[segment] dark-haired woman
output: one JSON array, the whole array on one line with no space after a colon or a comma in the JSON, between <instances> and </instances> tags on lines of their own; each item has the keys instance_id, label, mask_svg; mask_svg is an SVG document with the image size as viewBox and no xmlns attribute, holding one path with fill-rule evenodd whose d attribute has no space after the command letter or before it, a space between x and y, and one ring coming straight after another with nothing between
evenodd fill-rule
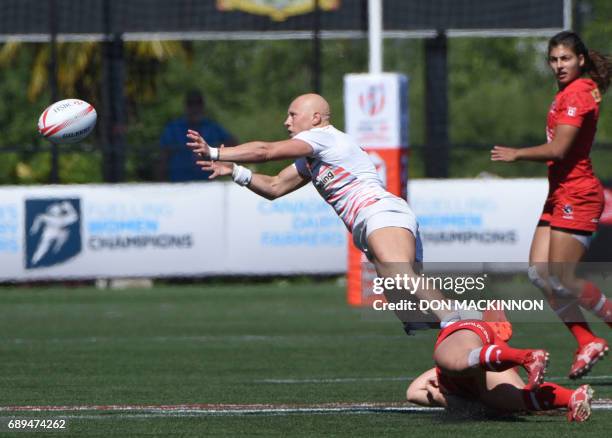
<instances>
[{"instance_id":1,"label":"dark-haired woman","mask_svg":"<svg viewBox=\"0 0 612 438\"><path fill-rule=\"evenodd\" d=\"M602 185L594 175L589 155L596 131L601 97L609 87L612 64L609 57L588 49L576 33L565 30L551 38L548 45L548 62L556 78L559 90L548 112L546 131L548 143L537 146L518 149L495 145L490 154L493 161L513 162L518 160L545 161L548 166L549 192L531 245L529 279L546 294L552 307L577 340L578 346L569 374L569 378L579 378L589 372L591 368L609 349L606 339L595 336L585 320L580 307L592 312L612 327L612 302L605 297L594 283L575 277L576 265L583 257L590 243L592 233L596 231L604 203Z\"/></svg>"}]
</instances>

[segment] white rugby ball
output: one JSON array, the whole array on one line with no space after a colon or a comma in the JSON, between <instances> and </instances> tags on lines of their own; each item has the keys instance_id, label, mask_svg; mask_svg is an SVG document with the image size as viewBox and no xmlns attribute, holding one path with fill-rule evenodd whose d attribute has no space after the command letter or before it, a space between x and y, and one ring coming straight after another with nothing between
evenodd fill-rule
<instances>
[{"instance_id":1,"label":"white rugby ball","mask_svg":"<svg viewBox=\"0 0 612 438\"><path fill-rule=\"evenodd\" d=\"M97 113L93 106L83 100L77 99L66 99L54 103L45 109L39 118L38 125L38 131L46 138L55 143L75 143L80 141L90 134L94 127L97 119Z\"/></svg>"}]
</instances>

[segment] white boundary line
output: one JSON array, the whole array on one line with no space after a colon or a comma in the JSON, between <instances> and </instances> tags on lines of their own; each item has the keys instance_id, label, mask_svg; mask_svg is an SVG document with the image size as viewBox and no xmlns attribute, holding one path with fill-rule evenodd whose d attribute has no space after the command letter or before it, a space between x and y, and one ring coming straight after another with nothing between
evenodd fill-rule
<instances>
[{"instance_id":1,"label":"white boundary line","mask_svg":"<svg viewBox=\"0 0 612 438\"><path fill-rule=\"evenodd\" d=\"M188 336L135 336L131 337L127 336L122 338L99 336L64 338L45 338L41 339L31 338L4 338L0 337L0 345L7 344L27 345L32 344L86 344L141 341L156 342L162 343L167 342L194 342L203 343L226 342L293 342L297 340L311 341L330 340L355 341L372 339L399 340L405 340L406 335L395 335L371 334L363 333L365 334L343 335L210 335Z\"/></svg>"},{"instance_id":2,"label":"white boundary line","mask_svg":"<svg viewBox=\"0 0 612 438\"><path fill-rule=\"evenodd\" d=\"M409 382L415 378L414 376L392 376L390 377L365 377L343 378L309 378L299 379L285 378L287 379L277 378L260 379L252 381L255 383L274 384L323 384L346 383L366 382L401 381ZM597 375L595 376L586 376L581 378L581 381L589 381L612 380L612 375ZM570 379L564 376L546 376L544 380L553 381L569 381Z\"/></svg>"},{"instance_id":3,"label":"white boundary line","mask_svg":"<svg viewBox=\"0 0 612 438\"><path fill-rule=\"evenodd\" d=\"M439 411L443 409L416 406L405 403L365 403L325 403L304 405L296 404L190 404L168 405L76 405L22 406L6 406L0 407L0 415L11 413L16 414L48 412L89 412L112 413L138 413L164 415L176 413L183 414L226 415L263 414L323 413L354 413Z\"/></svg>"},{"instance_id":4,"label":"white boundary line","mask_svg":"<svg viewBox=\"0 0 612 438\"><path fill-rule=\"evenodd\" d=\"M139 418L204 416L276 415L309 414L358 414L443 412L444 408L423 407L411 405L404 403L326 403L307 405L241 405L219 404L195 405L107 405L43 406L10 406L0 407L0 412L3 416L12 415L16 417L34 413L68 413L58 415L57 418L92 419L125 418ZM593 410L606 411L612 410L612 400L595 400L592 405ZM101 415L94 414L95 411Z\"/></svg>"},{"instance_id":5,"label":"white boundary line","mask_svg":"<svg viewBox=\"0 0 612 438\"><path fill-rule=\"evenodd\" d=\"M406 377L366 377L344 378L323 378L319 379L315 378L307 379L266 379L254 380L254 383L285 384L308 384L345 383L365 382L396 381L403 381L408 382L416 377L404 376Z\"/></svg>"}]
</instances>

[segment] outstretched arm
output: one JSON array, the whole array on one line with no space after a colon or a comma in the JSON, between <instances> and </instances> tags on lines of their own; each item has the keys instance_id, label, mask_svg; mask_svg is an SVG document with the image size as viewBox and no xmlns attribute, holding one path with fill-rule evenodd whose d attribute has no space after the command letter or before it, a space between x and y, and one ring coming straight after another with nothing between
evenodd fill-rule
<instances>
[{"instance_id":1,"label":"outstretched arm","mask_svg":"<svg viewBox=\"0 0 612 438\"><path fill-rule=\"evenodd\" d=\"M255 173L253 173L250 182L245 186L251 191L267 199L272 200L294 191L308 183L310 179L301 175L293 164L283 169L280 173L275 176L271 176ZM195 162L202 170L212 172L209 179L213 179L219 176L224 176L233 175L237 165L233 163L217 162L213 162L205 160L201 160Z\"/></svg>"},{"instance_id":2,"label":"outstretched arm","mask_svg":"<svg viewBox=\"0 0 612 438\"><path fill-rule=\"evenodd\" d=\"M551 142L537 146L524 148L512 148L498 145L494 146L491 152L491 160L495 161L512 162L520 160L537 161L547 161L551 160L556 161L562 160L566 156L578 134L579 128L569 125L559 125L555 130L554 138Z\"/></svg>"},{"instance_id":3,"label":"outstretched arm","mask_svg":"<svg viewBox=\"0 0 612 438\"><path fill-rule=\"evenodd\" d=\"M185 144L204 160L221 161L243 163L254 163L271 161L275 160L292 159L308 156L313 153L312 147L304 141L296 139L292 139L275 142L271 142L255 141L246 143L229 148L222 148L216 149L210 147L202 136L197 132L192 130L188 130L187 137L190 141Z\"/></svg>"}]
</instances>

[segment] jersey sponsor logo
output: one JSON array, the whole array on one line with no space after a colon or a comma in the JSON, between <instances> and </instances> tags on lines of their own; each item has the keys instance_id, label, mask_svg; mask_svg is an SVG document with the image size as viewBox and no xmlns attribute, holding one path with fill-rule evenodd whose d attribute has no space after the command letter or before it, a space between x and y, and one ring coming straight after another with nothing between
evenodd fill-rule
<instances>
[{"instance_id":1,"label":"jersey sponsor logo","mask_svg":"<svg viewBox=\"0 0 612 438\"><path fill-rule=\"evenodd\" d=\"M575 117L576 115L577 110L576 107L569 106L567 110L567 115L571 117Z\"/></svg>"},{"instance_id":2,"label":"jersey sponsor logo","mask_svg":"<svg viewBox=\"0 0 612 438\"><path fill-rule=\"evenodd\" d=\"M490 338L489 333L483 324L482 324L477 321L473 321L470 320L466 321L461 321L457 326L451 325L450 327L457 329L450 332L452 333L458 330L462 329L466 327L471 327L475 328L474 332L482 334L485 338L487 343L492 343Z\"/></svg>"},{"instance_id":3,"label":"jersey sponsor logo","mask_svg":"<svg viewBox=\"0 0 612 438\"><path fill-rule=\"evenodd\" d=\"M74 198L66 198L62 199L38 199L25 201L26 218L25 225L25 240L26 254L25 265L26 269L34 269L51 266L65 262L80 253L82 248L81 235L81 220L80 199Z\"/></svg>"},{"instance_id":4,"label":"jersey sponsor logo","mask_svg":"<svg viewBox=\"0 0 612 438\"><path fill-rule=\"evenodd\" d=\"M335 176L336 176L332 170L328 170L328 171L321 175L317 177L315 181L315 185L318 187L324 187L330 182L334 180Z\"/></svg>"}]
</instances>

